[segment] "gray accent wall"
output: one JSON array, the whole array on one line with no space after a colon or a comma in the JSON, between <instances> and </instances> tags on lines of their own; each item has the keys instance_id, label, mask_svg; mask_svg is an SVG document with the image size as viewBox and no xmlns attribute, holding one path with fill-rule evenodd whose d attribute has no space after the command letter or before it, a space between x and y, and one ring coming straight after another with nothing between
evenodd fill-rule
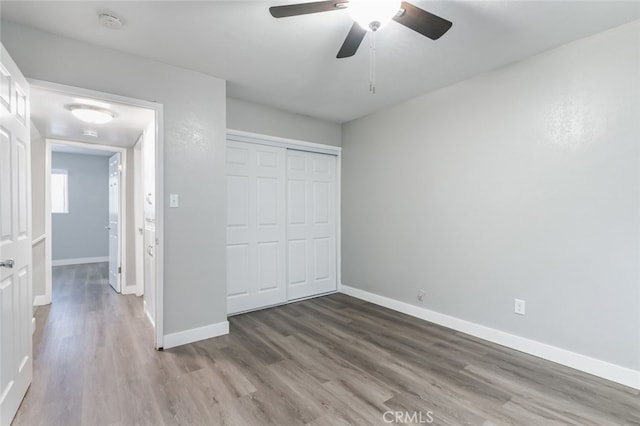
<instances>
[{"instance_id":1,"label":"gray accent wall","mask_svg":"<svg viewBox=\"0 0 640 426\"><path fill-rule=\"evenodd\" d=\"M60 169L67 170L68 176L68 199L69 213L52 213L52 260L56 260L107 257L109 253L108 231L104 228L109 224L109 157L103 156L65 153L53 152L51 156L52 169Z\"/></svg>"},{"instance_id":2,"label":"gray accent wall","mask_svg":"<svg viewBox=\"0 0 640 426\"><path fill-rule=\"evenodd\" d=\"M166 202L162 207L164 214L164 324L164 335L220 323L226 321L225 224L225 187L224 156L226 125L226 81L208 75L95 45L88 44L9 22L3 21L1 27L2 42L26 77L79 87L161 103L164 108L164 195L164 200L168 202L168 193L180 194L180 208L169 209Z\"/></svg>"},{"instance_id":3,"label":"gray accent wall","mask_svg":"<svg viewBox=\"0 0 640 426\"><path fill-rule=\"evenodd\" d=\"M341 146L341 125L339 124L303 115L285 111L268 106L233 98L227 98L227 125L229 129L246 131L265 135L274 136L336 146Z\"/></svg>"},{"instance_id":4,"label":"gray accent wall","mask_svg":"<svg viewBox=\"0 0 640 426\"><path fill-rule=\"evenodd\" d=\"M434 92L343 125L342 190L342 283L353 287L632 369L640 370L640 51L640 20ZM526 300L526 316L514 315L514 298ZM424 303L416 300L419 289L425 289Z\"/></svg>"}]
</instances>

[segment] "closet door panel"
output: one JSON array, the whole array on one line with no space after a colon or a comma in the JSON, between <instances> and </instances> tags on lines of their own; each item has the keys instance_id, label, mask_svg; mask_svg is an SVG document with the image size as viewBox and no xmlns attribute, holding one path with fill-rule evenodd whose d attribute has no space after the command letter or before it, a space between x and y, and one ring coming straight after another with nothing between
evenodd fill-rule
<instances>
[{"instance_id":1,"label":"closet door panel","mask_svg":"<svg viewBox=\"0 0 640 426\"><path fill-rule=\"evenodd\" d=\"M288 299L293 300L329 292L336 290L336 198L336 156L289 150L287 154L287 205L288 271Z\"/></svg>"},{"instance_id":2,"label":"closet door panel","mask_svg":"<svg viewBox=\"0 0 640 426\"><path fill-rule=\"evenodd\" d=\"M286 181L286 149L232 141L228 141L226 162L227 170L227 287L228 313L232 314L286 302L286 218L285 203Z\"/></svg>"}]
</instances>

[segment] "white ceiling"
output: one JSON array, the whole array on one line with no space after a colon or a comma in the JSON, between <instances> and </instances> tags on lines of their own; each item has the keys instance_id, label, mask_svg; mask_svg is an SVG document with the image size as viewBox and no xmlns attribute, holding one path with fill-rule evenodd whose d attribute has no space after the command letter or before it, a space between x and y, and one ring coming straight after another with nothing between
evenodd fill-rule
<instances>
[{"instance_id":1,"label":"white ceiling","mask_svg":"<svg viewBox=\"0 0 640 426\"><path fill-rule=\"evenodd\" d=\"M155 117L154 111L122 104L105 102L100 100L71 96L59 92L45 90L34 86L31 91L31 117L33 125L37 128L43 137L122 147L130 147L134 145L140 135ZM115 113L115 118L109 123L96 125L84 123L71 114L67 107L71 104L88 104L108 109ZM98 137L86 136L82 133L86 130L92 130L98 133Z\"/></svg>"},{"instance_id":2,"label":"white ceiling","mask_svg":"<svg viewBox=\"0 0 640 426\"><path fill-rule=\"evenodd\" d=\"M274 106L282 109L339 122L345 122L382 108L572 41L640 18L640 2L594 1L454 1L414 1L416 5L452 21L453 28L438 41L432 41L394 22L379 32L377 39L377 95L368 94L369 58L366 39L355 57L337 60L335 56L352 23L345 10L274 20L267 11L270 5L293 3L303 1L114 1L108 2L2 1L3 18L54 33L207 73L227 80L229 96ZM118 32L99 26L97 19L97 10L115 13L125 21L125 27Z\"/></svg>"}]
</instances>

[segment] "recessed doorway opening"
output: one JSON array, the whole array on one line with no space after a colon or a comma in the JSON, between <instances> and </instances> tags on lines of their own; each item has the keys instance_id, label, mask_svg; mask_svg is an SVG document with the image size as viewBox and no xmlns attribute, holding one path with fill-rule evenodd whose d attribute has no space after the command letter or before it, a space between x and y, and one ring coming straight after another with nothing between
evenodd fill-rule
<instances>
[{"instance_id":1,"label":"recessed doorway opening","mask_svg":"<svg viewBox=\"0 0 640 426\"><path fill-rule=\"evenodd\" d=\"M78 269L96 278L93 282L112 286L112 292L122 295L136 295L143 298L142 308L153 327L154 347L162 348L162 216L161 212L162 176L162 105L150 102L41 81L30 81L32 98L32 174L34 229L33 250L35 305L52 303L54 268ZM101 116L94 117L93 111L101 112ZM74 114L79 109L88 114Z\"/></svg>"}]
</instances>

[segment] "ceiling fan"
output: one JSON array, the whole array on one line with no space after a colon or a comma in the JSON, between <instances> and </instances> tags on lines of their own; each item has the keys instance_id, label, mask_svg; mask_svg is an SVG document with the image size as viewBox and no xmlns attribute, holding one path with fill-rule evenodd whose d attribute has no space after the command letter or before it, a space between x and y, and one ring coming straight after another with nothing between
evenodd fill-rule
<instances>
[{"instance_id":1,"label":"ceiling fan","mask_svg":"<svg viewBox=\"0 0 640 426\"><path fill-rule=\"evenodd\" d=\"M392 20L401 24L433 40L437 40L451 28L452 22L435 15L404 1L383 1L339 0L337 1L319 1L307 3L294 4L270 7L269 11L273 17L279 18L339 10L348 8L354 22L342 46L337 54L337 58L344 58L352 56L356 53L363 39L368 31L375 32Z\"/></svg>"}]
</instances>

